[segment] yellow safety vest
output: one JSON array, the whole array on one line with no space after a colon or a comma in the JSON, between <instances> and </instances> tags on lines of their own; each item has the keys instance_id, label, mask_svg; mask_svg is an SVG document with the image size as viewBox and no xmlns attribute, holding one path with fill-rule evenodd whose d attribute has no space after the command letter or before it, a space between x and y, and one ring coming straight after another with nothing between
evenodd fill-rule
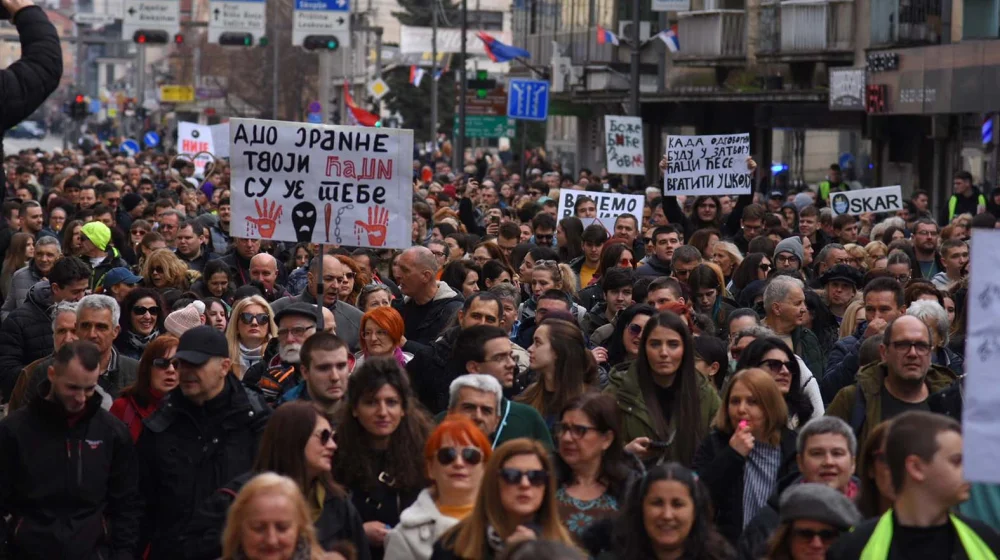
<instances>
[{"instance_id":1,"label":"yellow safety vest","mask_svg":"<svg viewBox=\"0 0 1000 560\"><path fill-rule=\"evenodd\" d=\"M892 510L890 509L881 517L860 556L860 560L887 560L892 540L893 529ZM987 545L971 527L956 516L950 514L949 518L956 532L969 560L997 560L996 556Z\"/></svg>"},{"instance_id":2,"label":"yellow safety vest","mask_svg":"<svg viewBox=\"0 0 1000 560\"><path fill-rule=\"evenodd\" d=\"M949 223L954 217L958 199L958 195L952 195L949 200ZM986 197L981 193L978 197L978 206L986 207Z\"/></svg>"}]
</instances>

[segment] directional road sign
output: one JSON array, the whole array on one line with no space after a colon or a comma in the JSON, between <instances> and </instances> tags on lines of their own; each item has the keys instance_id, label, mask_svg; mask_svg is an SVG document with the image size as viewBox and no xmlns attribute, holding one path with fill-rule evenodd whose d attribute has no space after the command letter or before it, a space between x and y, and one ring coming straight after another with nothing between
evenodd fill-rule
<instances>
[{"instance_id":1,"label":"directional road sign","mask_svg":"<svg viewBox=\"0 0 1000 560\"><path fill-rule=\"evenodd\" d=\"M88 13L78 12L71 17L75 23L83 25L101 26L110 24L115 21L115 16L110 14L89 12Z\"/></svg>"},{"instance_id":2,"label":"directional road sign","mask_svg":"<svg viewBox=\"0 0 1000 560\"><path fill-rule=\"evenodd\" d=\"M465 137L470 138L490 138L513 137L515 133L516 121L505 116L467 115L465 123L466 125ZM459 133L458 126L459 120L455 119L453 129L456 137Z\"/></svg>"},{"instance_id":3,"label":"directional road sign","mask_svg":"<svg viewBox=\"0 0 1000 560\"><path fill-rule=\"evenodd\" d=\"M133 139L126 139L120 146L120 150L124 153L129 156L133 156L139 153L140 149L139 144Z\"/></svg>"},{"instance_id":4,"label":"directional road sign","mask_svg":"<svg viewBox=\"0 0 1000 560\"><path fill-rule=\"evenodd\" d=\"M252 34L252 46L266 33L266 0L224 0L224 1L210 1L208 36L209 43L217 44L222 33L231 32Z\"/></svg>"},{"instance_id":5,"label":"directional road sign","mask_svg":"<svg viewBox=\"0 0 1000 560\"><path fill-rule=\"evenodd\" d=\"M144 144L149 148L154 148L159 145L160 141L160 137L157 133L153 131L149 131L144 135L143 140Z\"/></svg>"},{"instance_id":6,"label":"directional road sign","mask_svg":"<svg viewBox=\"0 0 1000 560\"><path fill-rule=\"evenodd\" d=\"M509 117L517 119L541 121L546 120L548 115L549 93L550 85L548 81L524 79L511 79L509 85L509 94L507 112Z\"/></svg>"},{"instance_id":7,"label":"directional road sign","mask_svg":"<svg viewBox=\"0 0 1000 560\"><path fill-rule=\"evenodd\" d=\"M132 42L136 31L143 30L161 30L166 32L171 38L180 33L180 0L125 0L122 28L122 40Z\"/></svg>"},{"instance_id":8,"label":"directional road sign","mask_svg":"<svg viewBox=\"0 0 1000 560\"><path fill-rule=\"evenodd\" d=\"M306 37L311 35L336 36L340 47L351 47L350 26L350 0L294 0L292 46L303 46Z\"/></svg>"}]
</instances>

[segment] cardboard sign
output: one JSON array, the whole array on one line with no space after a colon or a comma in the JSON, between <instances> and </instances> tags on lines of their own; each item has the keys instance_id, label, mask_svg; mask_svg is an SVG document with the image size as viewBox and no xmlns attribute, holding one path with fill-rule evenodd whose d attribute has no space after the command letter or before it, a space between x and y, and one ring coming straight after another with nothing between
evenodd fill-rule
<instances>
[{"instance_id":1,"label":"cardboard sign","mask_svg":"<svg viewBox=\"0 0 1000 560\"><path fill-rule=\"evenodd\" d=\"M413 130L338 126L249 119L232 119L230 123L230 148L232 175L232 231L233 236L296 242L306 242L378 248L407 248L411 246L412 202L411 168L413 149Z\"/></svg>"},{"instance_id":2,"label":"cardboard sign","mask_svg":"<svg viewBox=\"0 0 1000 560\"><path fill-rule=\"evenodd\" d=\"M668 163L664 181L664 195L732 195L751 194L753 186L752 176L747 166L747 159L750 153L749 134L730 135L670 136L667 143L667 153Z\"/></svg>"},{"instance_id":3,"label":"cardboard sign","mask_svg":"<svg viewBox=\"0 0 1000 560\"><path fill-rule=\"evenodd\" d=\"M608 172L614 174L639 175L645 175L645 171L642 122L640 117L630 117L605 115L605 142Z\"/></svg>"},{"instance_id":4,"label":"cardboard sign","mask_svg":"<svg viewBox=\"0 0 1000 560\"><path fill-rule=\"evenodd\" d=\"M598 223L604 226L609 233L613 233L614 225L617 218L625 213L634 216L640 223L642 219L645 201L644 195L623 194L607 192L592 192L576 190L562 189L559 195L559 203L558 220L575 215L574 208L577 198L584 196L588 197L594 201L596 208L596 217L581 218L585 228L593 223Z\"/></svg>"},{"instance_id":5,"label":"cardboard sign","mask_svg":"<svg viewBox=\"0 0 1000 560\"><path fill-rule=\"evenodd\" d=\"M964 474L967 480L977 482L1000 483L1000 433L997 429L996 412L1000 407L1000 370L996 366L1000 353L1000 324L995 320L1000 313L1000 253L996 249L1000 244L1000 231L973 229L971 237L967 335L965 345L965 369L963 417Z\"/></svg>"},{"instance_id":6,"label":"cardboard sign","mask_svg":"<svg viewBox=\"0 0 1000 560\"><path fill-rule=\"evenodd\" d=\"M215 144L211 126L188 122L178 122L178 130L177 150L178 154L186 154L192 157L196 168L195 174L200 177L204 176L205 167L212 161L211 157L204 156L194 157L197 153L204 152L215 154Z\"/></svg>"},{"instance_id":7,"label":"cardboard sign","mask_svg":"<svg viewBox=\"0 0 1000 560\"><path fill-rule=\"evenodd\" d=\"M900 185L877 188L870 188L852 191L832 193L830 197L830 206L835 216L844 214L857 215L868 213L877 213L898 211L903 208L903 200Z\"/></svg>"}]
</instances>

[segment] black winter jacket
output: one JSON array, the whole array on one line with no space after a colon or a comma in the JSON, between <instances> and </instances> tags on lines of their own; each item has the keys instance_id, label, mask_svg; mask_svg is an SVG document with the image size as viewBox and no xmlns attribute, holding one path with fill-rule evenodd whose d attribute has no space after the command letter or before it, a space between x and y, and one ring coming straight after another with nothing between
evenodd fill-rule
<instances>
[{"instance_id":1,"label":"black winter jacket","mask_svg":"<svg viewBox=\"0 0 1000 560\"><path fill-rule=\"evenodd\" d=\"M219 259L221 256L209 251L203 247L200 251L198 257L189 260L178 252L176 256L186 263L189 269L202 273L206 264L213 260Z\"/></svg>"},{"instance_id":2,"label":"black winter jacket","mask_svg":"<svg viewBox=\"0 0 1000 560\"><path fill-rule=\"evenodd\" d=\"M12 516L7 528L8 559L41 559L94 560L98 558L121 560L131 559L138 537L141 498L138 493L138 468L136 455L129 432L123 423L101 408L102 396L95 393L88 401L82 418L70 428L63 406L47 399L36 399L0 423L0 514ZM46 380L43 391L48 394L50 386Z\"/></svg>"},{"instance_id":3,"label":"black winter jacket","mask_svg":"<svg viewBox=\"0 0 1000 560\"><path fill-rule=\"evenodd\" d=\"M0 392L4 402L8 402L20 371L27 365L52 353L53 349L53 341L52 320L49 314L49 308L53 305L50 283L46 280L34 284L29 290L25 303L12 311L0 326Z\"/></svg>"},{"instance_id":4,"label":"black winter jacket","mask_svg":"<svg viewBox=\"0 0 1000 560\"><path fill-rule=\"evenodd\" d=\"M406 326L405 338L422 344L429 345L444 331L452 319L463 304L464 298L443 282L439 281L437 293L430 301L423 305L419 305L410 298L395 301L394 306L403 318ZM423 314L422 320L418 324L407 318L416 314Z\"/></svg>"},{"instance_id":5,"label":"black winter jacket","mask_svg":"<svg viewBox=\"0 0 1000 560\"><path fill-rule=\"evenodd\" d=\"M222 393L199 407L187 400L179 388L166 394L159 410L144 421L144 428L137 444L140 466L140 490L146 499L139 550L149 545L148 560L173 559L183 544L183 529L203 500L229 481L250 470L257 453L258 443L271 412L262 397L243 387L234 375L228 374Z\"/></svg>"},{"instance_id":6,"label":"black winter jacket","mask_svg":"<svg viewBox=\"0 0 1000 560\"><path fill-rule=\"evenodd\" d=\"M236 496L242 488L256 473L248 472L230 481L203 501L188 525L185 532L183 558L187 560L214 560L222 555L221 538L226 522L226 515ZM333 496L327 493L319 519L314 523L317 540L322 548L329 551L338 541L349 541L355 546L358 560L370 560L370 555L368 542L364 532L362 519L348 497Z\"/></svg>"}]
</instances>

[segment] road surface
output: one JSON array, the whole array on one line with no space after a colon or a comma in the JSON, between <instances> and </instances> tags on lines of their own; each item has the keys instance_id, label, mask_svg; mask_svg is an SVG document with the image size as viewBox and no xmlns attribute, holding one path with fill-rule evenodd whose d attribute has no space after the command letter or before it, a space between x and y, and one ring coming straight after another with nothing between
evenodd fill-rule
<instances>
[{"instance_id":1,"label":"road surface","mask_svg":"<svg viewBox=\"0 0 1000 560\"><path fill-rule=\"evenodd\" d=\"M39 140L22 138L3 138L3 146L5 155L17 154L20 150L40 148L44 151L49 152L57 149L61 150L63 146L63 140L62 135L50 134L44 138Z\"/></svg>"}]
</instances>

